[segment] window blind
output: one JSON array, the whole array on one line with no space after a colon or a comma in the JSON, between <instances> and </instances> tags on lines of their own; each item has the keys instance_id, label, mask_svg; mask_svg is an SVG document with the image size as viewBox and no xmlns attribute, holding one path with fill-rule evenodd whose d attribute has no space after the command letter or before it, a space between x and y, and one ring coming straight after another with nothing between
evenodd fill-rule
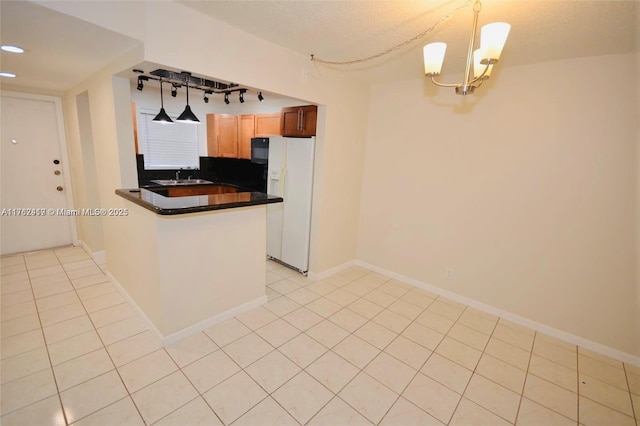
<instances>
[{"instance_id":1,"label":"window blind","mask_svg":"<svg viewBox=\"0 0 640 426\"><path fill-rule=\"evenodd\" d=\"M199 165L197 129L195 124L175 122L176 116L169 114L174 121L173 123L160 123L152 121L157 112L145 111L140 110L138 124L138 134L141 152L144 157L145 169L155 170L162 169L175 169L186 168L197 169Z\"/></svg>"}]
</instances>

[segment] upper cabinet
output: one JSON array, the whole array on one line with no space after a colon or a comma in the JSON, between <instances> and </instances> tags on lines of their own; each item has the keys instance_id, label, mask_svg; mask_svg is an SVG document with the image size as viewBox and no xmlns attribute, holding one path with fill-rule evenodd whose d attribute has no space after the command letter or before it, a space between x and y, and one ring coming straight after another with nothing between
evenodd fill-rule
<instances>
[{"instance_id":1,"label":"upper cabinet","mask_svg":"<svg viewBox=\"0 0 640 426\"><path fill-rule=\"evenodd\" d=\"M212 157L238 158L239 151L238 142L239 138L238 125L238 116L226 114L207 114L207 137L208 155Z\"/></svg>"},{"instance_id":2,"label":"upper cabinet","mask_svg":"<svg viewBox=\"0 0 640 426\"><path fill-rule=\"evenodd\" d=\"M282 136L293 137L308 137L316 135L317 106L313 105L309 105L307 106L303 106L283 108L281 115L281 132Z\"/></svg>"},{"instance_id":3,"label":"upper cabinet","mask_svg":"<svg viewBox=\"0 0 640 426\"><path fill-rule=\"evenodd\" d=\"M251 138L255 137L255 115L241 115L238 119L239 142L238 157L236 158L247 159L251 160Z\"/></svg>"},{"instance_id":4,"label":"upper cabinet","mask_svg":"<svg viewBox=\"0 0 640 426\"><path fill-rule=\"evenodd\" d=\"M281 133L280 129L281 113L274 113L272 114L259 114L255 115L255 137L266 137L280 135Z\"/></svg>"},{"instance_id":5,"label":"upper cabinet","mask_svg":"<svg viewBox=\"0 0 640 426\"><path fill-rule=\"evenodd\" d=\"M213 157L217 157L247 159L251 159L251 138L256 137L266 137L280 135L280 113L274 114L248 114L244 115L212 114L207 114L207 136L208 156Z\"/></svg>"}]
</instances>

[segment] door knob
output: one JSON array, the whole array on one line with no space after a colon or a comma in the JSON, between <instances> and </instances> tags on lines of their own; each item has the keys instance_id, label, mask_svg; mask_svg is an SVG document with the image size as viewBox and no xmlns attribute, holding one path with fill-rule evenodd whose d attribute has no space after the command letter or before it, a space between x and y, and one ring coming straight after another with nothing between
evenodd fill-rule
<instances>
[{"instance_id":1,"label":"door knob","mask_svg":"<svg viewBox=\"0 0 640 426\"><path fill-rule=\"evenodd\" d=\"M61 186L57 186L57 191L63 191L63 187Z\"/></svg>"},{"instance_id":2,"label":"door knob","mask_svg":"<svg viewBox=\"0 0 640 426\"><path fill-rule=\"evenodd\" d=\"M54 175L60 175L61 172L59 170L55 170L54 173Z\"/></svg>"}]
</instances>

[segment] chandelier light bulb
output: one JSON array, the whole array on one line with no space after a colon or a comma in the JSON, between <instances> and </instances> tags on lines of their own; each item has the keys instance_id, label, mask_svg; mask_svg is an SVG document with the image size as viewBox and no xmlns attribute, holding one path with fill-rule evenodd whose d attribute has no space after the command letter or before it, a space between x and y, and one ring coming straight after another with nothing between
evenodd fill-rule
<instances>
[{"instance_id":1,"label":"chandelier light bulb","mask_svg":"<svg viewBox=\"0 0 640 426\"><path fill-rule=\"evenodd\" d=\"M497 22L484 25L481 29L481 48L484 54L484 59L489 59L497 61L499 59L509 33L511 27L510 24L502 22Z\"/></svg>"},{"instance_id":2,"label":"chandelier light bulb","mask_svg":"<svg viewBox=\"0 0 640 426\"><path fill-rule=\"evenodd\" d=\"M424 59L424 63L425 75L439 75L441 71L447 46L446 43L440 42L426 44L423 49Z\"/></svg>"}]
</instances>

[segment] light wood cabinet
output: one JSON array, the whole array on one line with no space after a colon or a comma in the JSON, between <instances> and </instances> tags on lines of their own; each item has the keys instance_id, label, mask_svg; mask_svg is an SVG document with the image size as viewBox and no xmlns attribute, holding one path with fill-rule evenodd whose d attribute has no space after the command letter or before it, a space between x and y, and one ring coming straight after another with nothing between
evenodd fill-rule
<instances>
[{"instance_id":1,"label":"light wood cabinet","mask_svg":"<svg viewBox=\"0 0 640 426\"><path fill-rule=\"evenodd\" d=\"M239 116L226 114L207 114L207 144L208 156L213 157L217 157L247 159L251 160L251 138L258 137L266 137L280 135L281 113L273 114L248 114ZM315 117L314 120L314 133L315 131Z\"/></svg>"},{"instance_id":2,"label":"light wood cabinet","mask_svg":"<svg viewBox=\"0 0 640 426\"><path fill-rule=\"evenodd\" d=\"M283 108L281 114L281 132L282 136L291 137L306 137L315 136L316 132L317 112L317 106L313 105L309 105L307 106L303 106Z\"/></svg>"},{"instance_id":3,"label":"light wood cabinet","mask_svg":"<svg viewBox=\"0 0 640 426\"><path fill-rule=\"evenodd\" d=\"M207 138L208 156L215 157L238 158L239 150L239 120L238 116L226 114L207 114Z\"/></svg>"},{"instance_id":4,"label":"light wood cabinet","mask_svg":"<svg viewBox=\"0 0 640 426\"><path fill-rule=\"evenodd\" d=\"M237 158L246 159L251 159L251 138L255 137L255 115L241 115L239 118L239 152Z\"/></svg>"},{"instance_id":5,"label":"light wood cabinet","mask_svg":"<svg viewBox=\"0 0 640 426\"><path fill-rule=\"evenodd\" d=\"M281 133L280 127L281 117L281 113L276 113L272 114L255 114L255 137L266 137L280 135Z\"/></svg>"}]
</instances>

